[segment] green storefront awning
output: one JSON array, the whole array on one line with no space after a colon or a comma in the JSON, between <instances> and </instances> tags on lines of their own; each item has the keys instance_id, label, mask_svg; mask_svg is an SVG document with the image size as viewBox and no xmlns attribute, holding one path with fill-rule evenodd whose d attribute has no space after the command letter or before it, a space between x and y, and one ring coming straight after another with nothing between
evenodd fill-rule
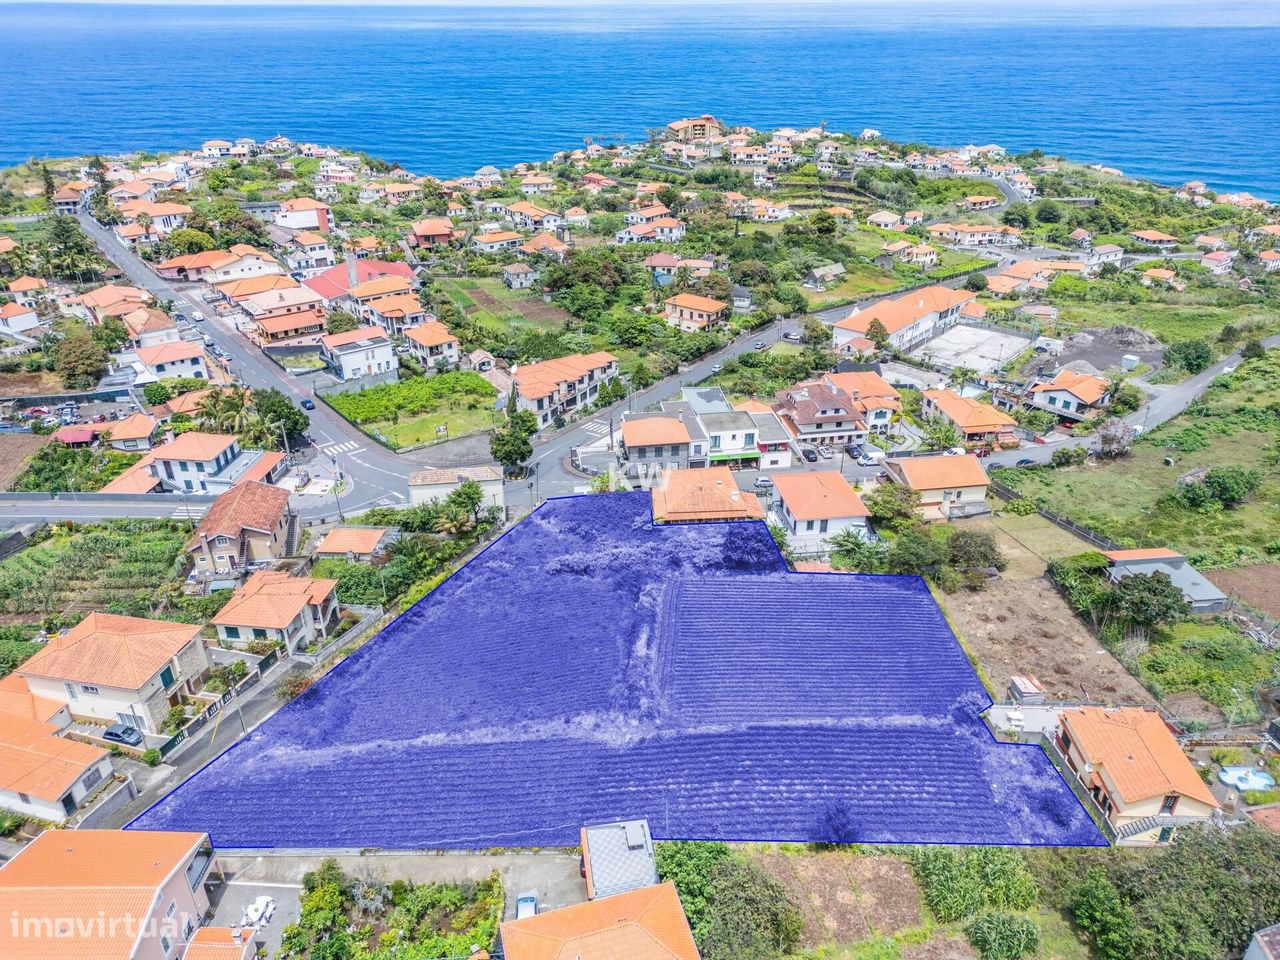
<instances>
[{"instance_id":1,"label":"green storefront awning","mask_svg":"<svg viewBox=\"0 0 1280 960\"><path fill-rule=\"evenodd\" d=\"M713 461L743 460L756 459L760 457L760 451L741 451L743 452L723 453L711 453L709 459Z\"/></svg>"}]
</instances>

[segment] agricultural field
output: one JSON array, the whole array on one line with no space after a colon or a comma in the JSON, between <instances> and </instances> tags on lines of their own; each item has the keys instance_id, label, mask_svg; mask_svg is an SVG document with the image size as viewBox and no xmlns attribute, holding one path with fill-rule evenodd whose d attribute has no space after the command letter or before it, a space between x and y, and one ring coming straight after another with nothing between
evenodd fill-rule
<instances>
[{"instance_id":1,"label":"agricultural field","mask_svg":"<svg viewBox=\"0 0 1280 960\"><path fill-rule=\"evenodd\" d=\"M894 273L869 264L854 263L847 267L845 278L837 285L827 287L823 292L806 287L800 287L808 302L809 309L813 310L832 305L847 303L869 295L890 291L904 284L902 278Z\"/></svg>"},{"instance_id":2,"label":"agricultural field","mask_svg":"<svg viewBox=\"0 0 1280 960\"><path fill-rule=\"evenodd\" d=\"M1242 363L1235 373L1218 378L1198 403L1183 414L1138 438L1130 455L1111 461L1093 461L1080 467L997 470L1000 479L1017 491L1125 546L1166 546L1179 550L1204 567L1229 566L1262 559L1280 548L1280 467L1277 463L1280 426L1269 409L1280 390L1280 352L1271 351L1266 358ZM1191 508L1175 497L1179 479L1197 468L1234 467L1258 471L1260 486L1242 505L1227 509Z\"/></svg>"},{"instance_id":3,"label":"agricultural field","mask_svg":"<svg viewBox=\"0 0 1280 960\"><path fill-rule=\"evenodd\" d=\"M573 846L581 823L605 819L622 807L646 813L658 837L909 842L1103 843L1094 825L1038 747L993 742L978 715L988 700L929 592L917 577L789 574L762 523L654 526L647 493L619 493L550 500L436 588L394 623L241 742L144 814L136 826L165 830L200 823L228 846L408 847ZM819 609L868 629L834 637L823 620L798 613Z\"/></svg>"},{"instance_id":4,"label":"agricultural field","mask_svg":"<svg viewBox=\"0 0 1280 960\"><path fill-rule=\"evenodd\" d=\"M336 410L362 430L395 448L410 446L446 438L453 439L486 429L500 426L506 415L495 406L498 391L479 374L467 371L456 371L427 377L413 377L356 391L329 395L324 398Z\"/></svg>"},{"instance_id":5,"label":"agricultural field","mask_svg":"<svg viewBox=\"0 0 1280 960\"><path fill-rule=\"evenodd\" d=\"M571 316L558 307L544 302L540 296L528 291L512 291L503 284L500 278L441 278L436 281L454 303L473 322L500 336L514 326L530 326L549 331L559 331Z\"/></svg>"},{"instance_id":6,"label":"agricultural field","mask_svg":"<svg viewBox=\"0 0 1280 960\"><path fill-rule=\"evenodd\" d=\"M1125 303L1081 303L1059 301L1060 315L1055 327L1056 332L1067 333L1086 327L1101 327L1122 324L1138 327L1149 332L1166 344L1194 338L1216 339L1225 326L1232 326L1253 336L1267 336L1280 329L1280 306L1257 303L1234 306L1197 305L1159 302Z\"/></svg>"},{"instance_id":7,"label":"agricultural field","mask_svg":"<svg viewBox=\"0 0 1280 960\"><path fill-rule=\"evenodd\" d=\"M123 520L95 526L68 527L60 525L48 532L45 539L0 562L0 612L34 620L48 616L99 611L147 615L166 588L180 578L186 561L183 549L190 534L190 527L176 521Z\"/></svg>"},{"instance_id":8,"label":"agricultural field","mask_svg":"<svg viewBox=\"0 0 1280 960\"><path fill-rule=\"evenodd\" d=\"M7 433L0 435L0 489L7 490L12 489L15 482L26 469L29 462L44 445L49 442L49 436L30 433Z\"/></svg>"}]
</instances>

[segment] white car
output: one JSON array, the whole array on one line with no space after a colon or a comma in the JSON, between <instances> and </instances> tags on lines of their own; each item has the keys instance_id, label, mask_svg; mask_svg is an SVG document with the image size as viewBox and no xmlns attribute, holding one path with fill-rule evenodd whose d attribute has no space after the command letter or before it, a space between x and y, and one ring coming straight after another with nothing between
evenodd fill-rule
<instances>
[{"instance_id":1,"label":"white car","mask_svg":"<svg viewBox=\"0 0 1280 960\"><path fill-rule=\"evenodd\" d=\"M774 484L773 480L769 477L765 475L761 475L756 478L754 482L755 488L764 489L772 488Z\"/></svg>"},{"instance_id":2,"label":"white car","mask_svg":"<svg viewBox=\"0 0 1280 960\"><path fill-rule=\"evenodd\" d=\"M516 910L515 919L520 920L535 916L538 912L536 891L526 891L518 896L516 903Z\"/></svg>"},{"instance_id":3,"label":"white car","mask_svg":"<svg viewBox=\"0 0 1280 960\"><path fill-rule=\"evenodd\" d=\"M944 451L943 456L961 456L965 455L966 451L963 447L953 447Z\"/></svg>"},{"instance_id":4,"label":"white car","mask_svg":"<svg viewBox=\"0 0 1280 960\"><path fill-rule=\"evenodd\" d=\"M206 318L201 312L197 310L192 310L192 319L196 322L204 322Z\"/></svg>"},{"instance_id":5,"label":"white car","mask_svg":"<svg viewBox=\"0 0 1280 960\"><path fill-rule=\"evenodd\" d=\"M817 449L819 456L825 459L832 459L833 454L829 446L819 446Z\"/></svg>"},{"instance_id":6,"label":"white car","mask_svg":"<svg viewBox=\"0 0 1280 960\"><path fill-rule=\"evenodd\" d=\"M723 369L723 364L717 363L710 368L712 373L720 373Z\"/></svg>"}]
</instances>

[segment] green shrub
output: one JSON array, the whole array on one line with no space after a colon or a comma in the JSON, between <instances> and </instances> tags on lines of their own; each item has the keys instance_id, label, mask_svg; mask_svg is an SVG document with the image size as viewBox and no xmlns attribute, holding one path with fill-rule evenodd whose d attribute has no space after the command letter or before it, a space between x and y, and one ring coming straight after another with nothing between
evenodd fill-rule
<instances>
[{"instance_id":1,"label":"green shrub","mask_svg":"<svg viewBox=\"0 0 1280 960\"><path fill-rule=\"evenodd\" d=\"M949 923L973 917L985 909L1004 910L1025 910L1035 905L1038 895L1036 885L1020 853L1010 848L980 847L957 849L942 847L923 847L914 849L910 858L926 904L940 922Z\"/></svg>"},{"instance_id":2,"label":"green shrub","mask_svg":"<svg viewBox=\"0 0 1280 960\"><path fill-rule=\"evenodd\" d=\"M472 371L455 371L426 378L414 377L394 383L382 384L356 392L342 393L327 397L328 402L342 415L356 424L366 424L393 421L436 409L445 404L471 403L491 405L498 394L496 389L479 374Z\"/></svg>"},{"instance_id":3,"label":"green shrub","mask_svg":"<svg viewBox=\"0 0 1280 960\"><path fill-rule=\"evenodd\" d=\"M157 766L161 761L162 757L159 749L153 747L146 750L142 753L141 758L142 762L151 767Z\"/></svg>"},{"instance_id":4,"label":"green shrub","mask_svg":"<svg viewBox=\"0 0 1280 960\"><path fill-rule=\"evenodd\" d=\"M1038 512L1037 507L1034 501L1028 498L1022 497L1008 502L1003 508L1001 512L1005 512L1018 516L1026 516Z\"/></svg>"},{"instance_id":5,"label":"green shrub","mask_svg":"<svg viewBox=\"0 0 1280 960\"><path fill-rule=\"evenodd\" d=\"M665 841L655 844L655 854L659 877L674 883L695 937L700 942L707 912L711 870L731 855L727 844L711 841Z\"/></svg>"},{"instance_id":6,"label":"green shrub","mask_svg":"<svg viewBox=\"0 0 1280 960\"><path fill-rule=\"evenodd\" d=\"M977 949L982 960L1015 960L1036 952L1040 945L1039 931L1034 921L1028 917L1000 912L982 913L966 925L966 934L971 944Z\"/></svg>"}]
</instances>

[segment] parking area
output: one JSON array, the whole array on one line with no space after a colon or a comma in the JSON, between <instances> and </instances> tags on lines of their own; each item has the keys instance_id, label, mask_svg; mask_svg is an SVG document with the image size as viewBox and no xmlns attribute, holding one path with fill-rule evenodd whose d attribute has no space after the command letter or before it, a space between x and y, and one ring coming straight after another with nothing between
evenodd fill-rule
<instances>
[{"instance_id":1,"label":"parking area","mask_svg":"<svg viewBox=\"0 0 1280 960\"><path fill-rule=\"evenodd\" d=\"M1022 353L1031 345L1031 340L1017 335L960 324L949 329L910 352L910 356L951 369L969 367L983 374L992 372Z\"/></svg>"},{"instance_id":2,"label":"parking area","mask_svg":"<svg viewBox=\"0 0 1280 960\"><path fill-rule=\"evenodd\" d=\"M270 897L274 904L268 921L260 922L252 940L263 948L267 957L275 957L280 949L282 932L286 926L299 918L301 883L287 882L262 883L237 881L233 879L215 890L211 898L214 913L210 926L243 926L246 921L246 913L261 897Z\"/></svg>"}]
</instances>

